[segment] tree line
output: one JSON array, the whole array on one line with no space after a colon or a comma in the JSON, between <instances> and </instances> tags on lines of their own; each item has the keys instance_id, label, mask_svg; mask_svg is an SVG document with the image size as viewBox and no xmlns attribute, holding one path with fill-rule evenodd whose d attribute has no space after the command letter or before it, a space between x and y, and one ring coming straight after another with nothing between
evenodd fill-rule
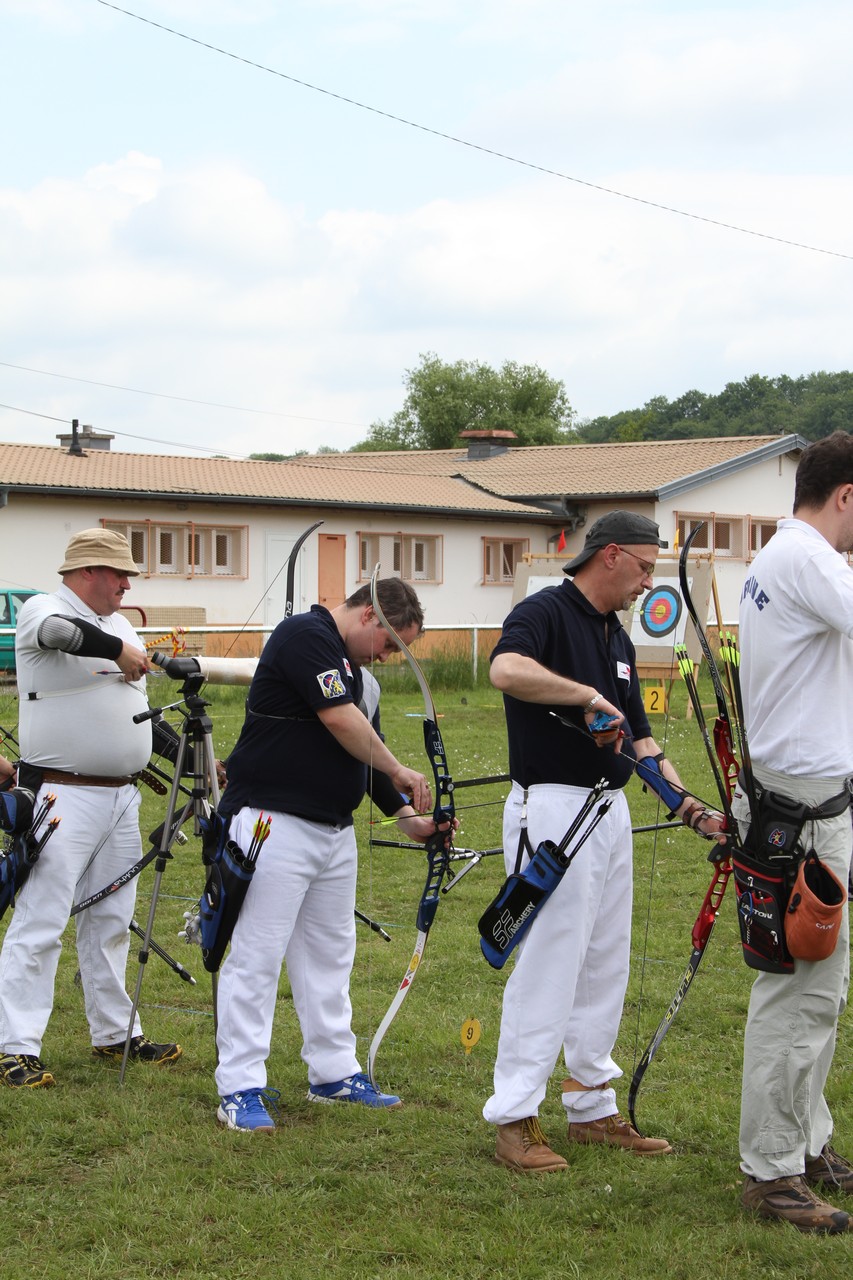
<instances>
[{"instance_id":1,"label":"tree line","mask_svg":"<svg viewBox=\"0 0 853 1280\"><path fill-rule=\"evenodd\" d=\"M738 382L728 383L718 395L691 390L671 401L664 396L654 397L641 407L585 420L575 417L564 384L538 366L507 361L498 369L478 361L443 362L433 352L422 355L418 366L405 372L403 406L388 419L373 422L365 439L352 447L351 452L448 449L465 445L462 433L471 430L506 430L514 432L519 445L538 445L684 439L701 437L799 434L812 441L838 430L853 431L853 372L814 372L800 377L751 375ZM283 459L286 455L256 454L256 458ZM324 445L314 452L335 452Z\"/></svg>"}]
</instances>

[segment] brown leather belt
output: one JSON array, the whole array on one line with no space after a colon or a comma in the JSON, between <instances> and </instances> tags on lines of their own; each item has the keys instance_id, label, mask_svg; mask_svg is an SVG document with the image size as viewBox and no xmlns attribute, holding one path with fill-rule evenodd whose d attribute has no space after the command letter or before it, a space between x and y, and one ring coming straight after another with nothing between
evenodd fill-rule
<instances>
[{"instance_id":1,"label":"brown leather belt","mask_svg":"<svg viewBox=\"0 0 853 1280\"><path fill-rule=\"evenodd\" d=\"M116 787L133 784L137 781L139 774L127 776L94 776L48 769L43 771L43 784L59 784L75 786Z\"/></svg>"}]
</instances>

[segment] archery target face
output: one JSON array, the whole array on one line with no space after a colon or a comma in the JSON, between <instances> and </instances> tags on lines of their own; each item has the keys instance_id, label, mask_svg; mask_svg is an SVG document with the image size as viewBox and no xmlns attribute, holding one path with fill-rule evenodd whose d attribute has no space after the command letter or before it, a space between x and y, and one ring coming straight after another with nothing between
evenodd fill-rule
<instances>
[{"instance_id":1,"label":"archery target face","mask_svg":"<svg viewBox=\"0 0 853 1280\"><path fill-rule=\"evenodd\" d=\"M671 634L677 626L682 613L682 602L679 592L673 586L662 584L650 590L641 602L640 613L640 624L644 632L654 640L658 640Z\"/></svg>"}]
</instances>

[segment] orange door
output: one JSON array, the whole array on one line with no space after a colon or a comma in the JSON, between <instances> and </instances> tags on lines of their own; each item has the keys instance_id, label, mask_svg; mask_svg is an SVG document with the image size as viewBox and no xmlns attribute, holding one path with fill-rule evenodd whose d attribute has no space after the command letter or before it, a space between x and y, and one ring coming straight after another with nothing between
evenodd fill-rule
<instances>
[{"instance_id":1,"label":"orange door","mask_svg":"<svg viewBox=\"0 0 853 1280\"><path fill-rule=\"evenodd\" d=\"M347 597L345 556L346 550L346 535L319 534L318 602L330 609L342 603Z\"/></svg>"}]
</instances>

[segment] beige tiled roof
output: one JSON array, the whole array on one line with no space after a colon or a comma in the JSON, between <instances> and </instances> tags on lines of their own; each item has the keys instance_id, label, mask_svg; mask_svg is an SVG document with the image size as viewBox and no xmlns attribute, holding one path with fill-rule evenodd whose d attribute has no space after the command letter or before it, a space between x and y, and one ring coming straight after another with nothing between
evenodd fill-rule
<instances>
[{"instance_id":1,"label":"beige tiled roof","mask_svg":"<svg viewBox=\"0 0 853 1280\"><path fill-rule=\"evenodd\" d=\"M735 462L762 448L780 443L780 436L750 436L652 442L516 447L491 457L470 459L466 449L311 455L292 462L239 461L92 450L82 459L58 447L0 444L0 486L53 491L172 495L230 500L332 505L548 518L549 513L531 503L557 498L636 497L652 495L668 484Z\"/></svg>"},{"instance_id":2,"label":"beige tiled roof","mask_svg":"<svg viewBox=\"0 0 853 1280\"><path fill-rule=\"evenodd\" d=\"M730 436L698 440L642 440L628 444L571 444L519 449L477 462L466 463L464 475L492 493L528 498L565 497L569 498L622 497L654 493L664 485L751 453L763 444L776 443L780 436Z\"/></svg>"},{"instance_id":3,"label":"beige tiled roof","mask_svg":"<svg viewBox=\"0 0 853 1280\"><path fill-rule=\"evenodd\" d=\"M402 475L457 475L491 493L505 497L540 499L565 497L638 496L651 494L667 484L735 460L765 446L779 443L780 436L718 437L688 440L549 446L514 447L492 457L469 460L467 449L319 455L301 460L307 466L329 469L384 471Z\"/></svg>"},{"instance_id":4,"label":"beige tiled roof","mask_svg":"<svg viewBox=\"0 0 853 1280\"><path fill-rule=\"evenodd\" d=\"M699 473L750 453L764 445L778 442L779 436L756 436L666 441L648 441L618 444L583 444L514 449L495 457L467 463L462 471L466 478L495 494L528 498L650 495L668 483Z\"/></svg>"},{"instance_id":5,"label":"beige tiled roof","mask_svg":"<svg viewBox=\"0 0 853 1280\"><path fill-rule=\"evenodd\" d=\"M0 487L50 491L179 496L195 498L330 505L354 507L404 509L528 518L549 516L542 509L475 487L445 469L427 470L409 469L401 474L378 465L329 468L297 462L273 462L202 459L92 450L84 457L74 456L59 447L0 444ZM361 455L340 455L345 462ZM363 457L378 460L382 455L370 454Z\"/></svg>"}]
</instances>

